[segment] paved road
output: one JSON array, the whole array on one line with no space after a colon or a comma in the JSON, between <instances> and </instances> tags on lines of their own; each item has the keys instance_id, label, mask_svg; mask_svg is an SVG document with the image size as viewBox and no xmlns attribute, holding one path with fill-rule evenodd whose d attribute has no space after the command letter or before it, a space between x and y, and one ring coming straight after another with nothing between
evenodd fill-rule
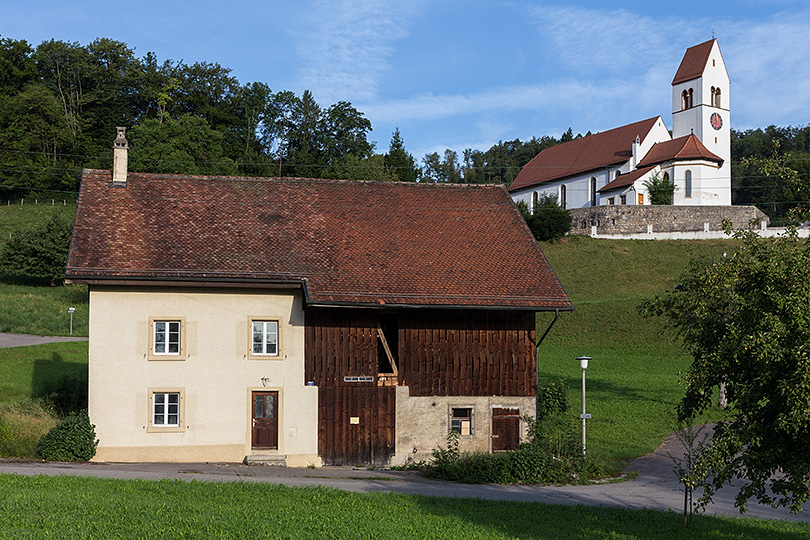
<instances>
[{"instance_id":1,"label":"paved road","mask_svg":"<svg viewBox=\"0 0 810 540\"><path fill-rule=\"evenodd\" d=\"M522 486L466 485L429 480L411 472L331 467L308 469L216 463L175 464L171 463L82 463L78 464L0 461L0 473L27 475L67 475L127 479L168 479L208 481L241 481L274 483L290 486L324 486L356 492L392 491L404 494L415 494L446 497L464 497L496 500L533 501L551 504L606 506L636 509L648 508L681 512L683 508L683 491L673 472L673 463L670 456L682 456L683 449L675 436L671 436L653 453L635 460L625 469L638 475L631 480L615 483L584 486ZM785 509L774 509L751 503L745 516L749 517L810 522L810 504L796 516ZM42 337L0 333L0 347L12 347L60 341L75 341L87 338ZM733 499L737 490L731 485L715 496L715 502L706 509L708 514L740 516Z\"/></svg>"},{"instance_id":2,"label":"paved road","mask_svg":"<svg viewBox=\"0 0 810 540\"><path fill-rule=\"evenodd\" d=\"M16 347L34 345L57 342L80 341L87 341L87 337L64 337L42 336L6 333L0 333L0 348Z\"/></svg>"},{"instance_id":3,"label":"paved road","mask_svg":"<svg viewBox=\"0 0 810 540\"><path fill-rule=\"evenodd\" d=\"M550 504L606 506L634 509L648 508L681 512L683 507L683 493L672 471L672 461L667 453L678 452L679 443L673 435L656 452L633 461L626 470L638 472L638 477L623 482L584 486L511 486L454 484L426 479L412 472L361 469L342 467L326 467L319 469L300 469L280 467L214 463L159 464L131 463L127 464L95 463L80 464L0 462L0 473L28 475L67 475L127 479L176 479L180 480L265 482L290 486L324 486L355 492L391 491L406 494L415 494L446 497L462 497L517 501L533 501ZM796 516L784 509L773 509L752 503L746 516L750 517L810 522L810 507ZM721 491L707 510L708 514L740 516L739 512L733 507L734 486Z\"/></svg>"}]
</instances>

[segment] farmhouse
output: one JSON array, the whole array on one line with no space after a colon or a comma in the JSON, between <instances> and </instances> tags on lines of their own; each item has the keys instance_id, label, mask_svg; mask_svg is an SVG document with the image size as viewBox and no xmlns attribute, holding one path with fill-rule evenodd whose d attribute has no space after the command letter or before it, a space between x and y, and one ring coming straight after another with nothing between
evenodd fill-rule
<instances>
[{"instance_id":1,"label":"farmhouse","mask_svg":"<svg viewBox=\"0 0 810 540\"><path fill-rule=\"evenodd\" d=\"M89 413L99 439L97 461L249 461L302 466L404 463L410 457L425 460L453 429L460 434L461 450L498 451L515 447L526 434L520 416L534 414L537 381L535 313L572 310L572 304L504 188L280 178L262 179L126 173L126 142L121 131L116 142L115 170L84 170L66 276L69 280L90 285Z\"/></svg>"},{"instance_id":2,"label":"farmhouse","mask_svg":"<svg viewBox=\"0 0 810 540\"><path fill-rule=\"evenodd\" d=\"M731 204L729 79L717 41L713 39L687 49L672 82L672 130L671 135L660 116L644 120L578 139L543 150L523 168L509 188L514 201L525 201L532 209L542 195L553 195L564 208L575 209L606 205L651 205L649 192L644 184L655 177L673 182L676 187L672 203L676 205L694 205L727 206Z\"/></svg>"}]
</instances>

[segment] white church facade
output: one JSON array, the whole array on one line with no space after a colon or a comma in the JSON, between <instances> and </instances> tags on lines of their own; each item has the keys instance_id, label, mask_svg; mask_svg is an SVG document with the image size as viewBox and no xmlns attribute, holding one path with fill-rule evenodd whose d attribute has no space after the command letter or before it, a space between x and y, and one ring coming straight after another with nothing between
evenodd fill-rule
<instances>
[{"instance_id":1,"label":"white church facade","mask_svg":"<svg viewBox=\"0 0 810 540\"><path fill-rule=\"evenodd\" d=\"M555 195L561 206L569 209L608 205L647 205L651 203L649 193L644 183L656 176L675 182L672 205L717 206L731 206L729 79L717 41L713 39L687 49L672 82L672 135L660 116L644 120L547 148L525 165L508 190L514 201L524 201L532 209L542 195Z\"/></svg>"}]
</instances>

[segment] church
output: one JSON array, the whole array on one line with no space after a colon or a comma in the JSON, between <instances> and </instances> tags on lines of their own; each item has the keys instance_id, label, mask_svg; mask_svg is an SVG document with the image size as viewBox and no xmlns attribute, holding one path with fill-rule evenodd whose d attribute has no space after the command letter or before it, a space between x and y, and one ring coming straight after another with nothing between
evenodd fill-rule
<instances>
[{"instance_id":1,"label":"church","mask_svg":"<svg viewBox=\"0 0 810 540\"><path fill-rule=\"evenodd\" d=\"M672 205L690 206L730 206L731 200L729 77L716 38L687 49L672 82L672 129L671 134L660 116L651 118L581 138L545 149L524 166L508 190L514 201L524 201L532 211L542 195L554 195L562 207L570 209L607 205L650 205L650 195L644 184L654 178L665 179L675 183Z\"/></svg>"}]
</instances>

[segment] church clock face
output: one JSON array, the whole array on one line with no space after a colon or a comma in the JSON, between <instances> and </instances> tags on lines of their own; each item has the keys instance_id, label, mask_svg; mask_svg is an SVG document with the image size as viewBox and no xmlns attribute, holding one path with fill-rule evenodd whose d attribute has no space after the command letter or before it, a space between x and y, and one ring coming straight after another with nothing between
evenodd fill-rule
<instances>
[{"instance_id":1,"label":"church clock face","mask_svg":"<svg viewBox=\"0 0 810 540\"><path fill-rule=\"evenodd\" d=\"M713 113L710 117L710 123L713 129L718 130L720 130L723 124L722 117L717 113Z\"/></svg>"}]
</instances>

